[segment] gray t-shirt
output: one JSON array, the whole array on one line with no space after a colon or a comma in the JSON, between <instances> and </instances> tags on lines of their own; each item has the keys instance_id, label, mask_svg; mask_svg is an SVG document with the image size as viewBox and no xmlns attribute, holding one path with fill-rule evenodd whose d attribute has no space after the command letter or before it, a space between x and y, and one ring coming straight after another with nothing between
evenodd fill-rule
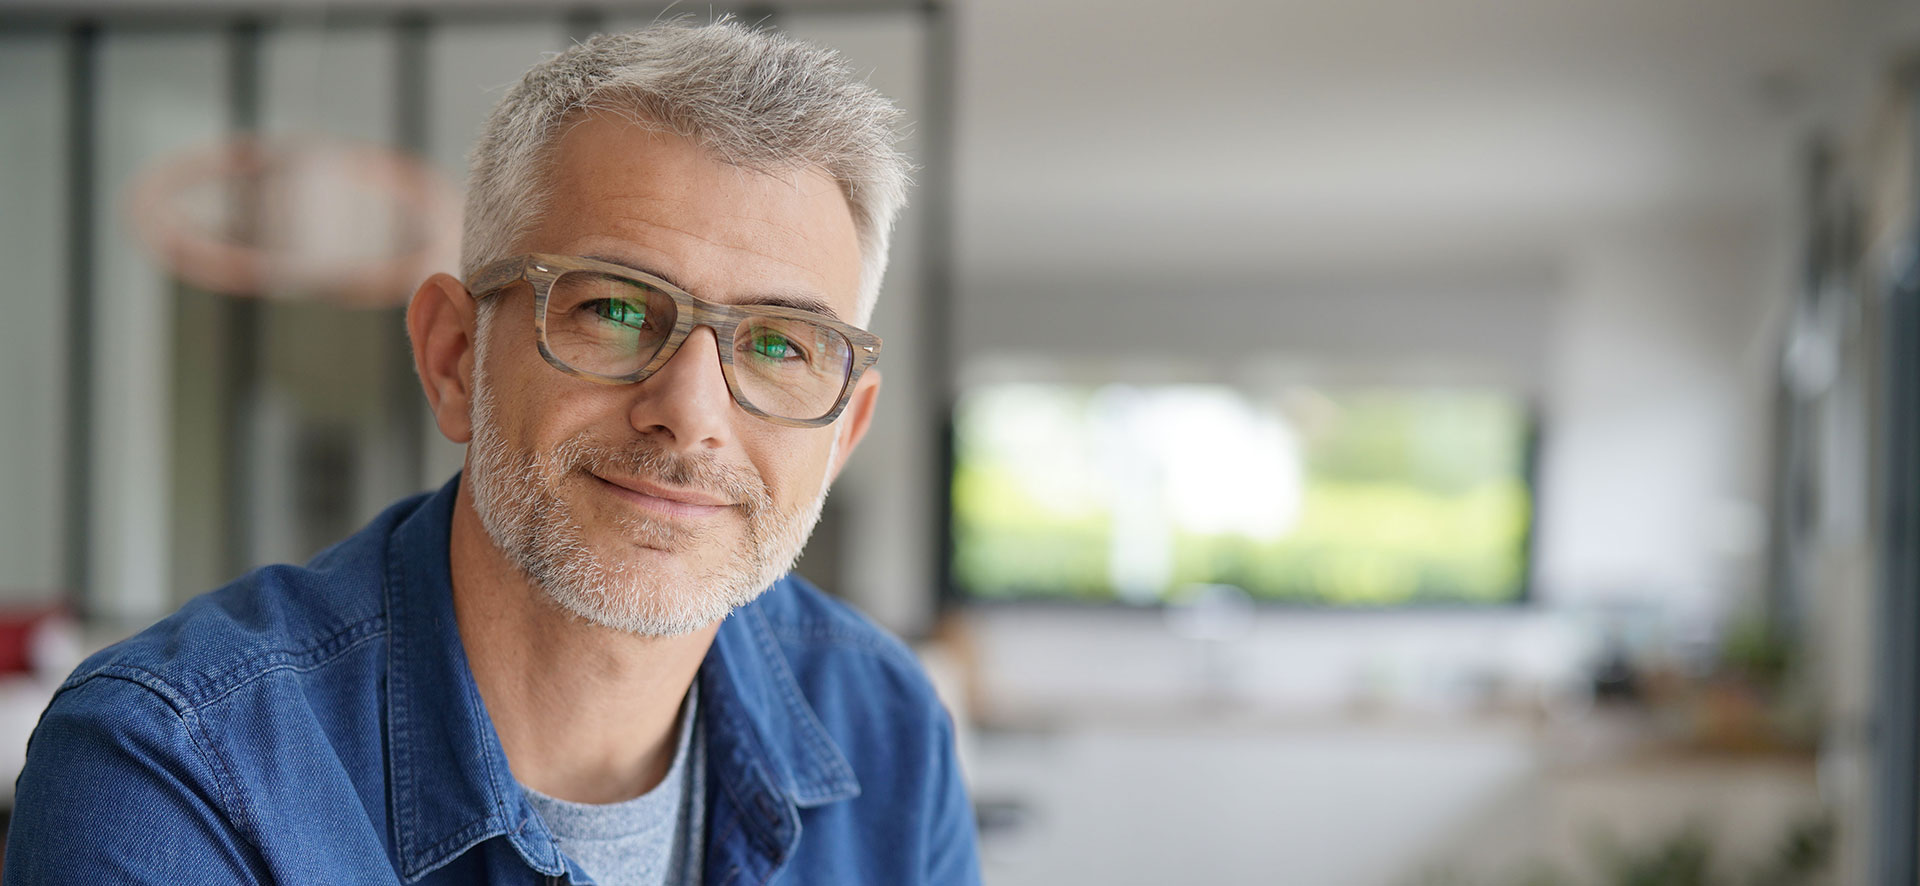
<instances>
[{"instance_id":1,"label":"gray t-shirt","mask_svg":"<svg viewBox=\"0 0 1920 886\"><path fill-rule=\"evenodd\" d=\"M602 886L691 886L700 882L704 842L704 738L697 719L697 680L683 704L677 748L668 772L659 785L637 798L612 804L582 804L559 799L523 787L531 804L556 838L560 850Z\"/></svg>"}]
</instances>

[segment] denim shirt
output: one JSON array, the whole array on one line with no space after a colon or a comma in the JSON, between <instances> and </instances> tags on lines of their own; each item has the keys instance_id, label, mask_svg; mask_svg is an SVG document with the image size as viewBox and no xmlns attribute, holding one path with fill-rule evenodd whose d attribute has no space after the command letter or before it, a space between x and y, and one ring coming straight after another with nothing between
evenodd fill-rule
<instances>
[{"instance_id":1,"label":"denim shirt","mask_svg":"<svg viewBox=\"0 0 1920 886\"><path fill-rule=\"evenodd\" d=\"M194 601L147 630L90 658L64 683L32 734L3 866L6 883L544 884L589 882L563 855L516 783L466 662L451 604L448 540L457 477L436 493L404 500L305 566L265 567ZM706 884L971 884L979 881L972 813L954 756L951 721L905 646L791 575L724 621L700 669L699 702L706 739Z\"/></svg>"}]
</instances>

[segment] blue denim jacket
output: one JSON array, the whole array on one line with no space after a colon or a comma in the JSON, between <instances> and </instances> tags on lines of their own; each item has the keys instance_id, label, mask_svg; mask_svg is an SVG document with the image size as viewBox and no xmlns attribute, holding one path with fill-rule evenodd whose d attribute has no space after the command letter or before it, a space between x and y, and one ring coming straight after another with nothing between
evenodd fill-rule
<instances>
[{"instance_id":1,"label":"blue denim jacket","mask_svg":"<svg viewBox=\"0 0 1920 886\"><path fill-rule=\"evenodd\" d=\"M531 884L586 881L563 856L513 778L458 641L450 594L448 536L456 479L437 493L405 500L304 567L270 566L193 601L143 633L89 658L63 685L33 733L3 870L7 883ZM951 722L907 649L843 606L790 576L725 620L699 673L700 708L707 737L707 884L971 884L979 880L971 809L955 762Z\"/></svg>"}]
</instances>

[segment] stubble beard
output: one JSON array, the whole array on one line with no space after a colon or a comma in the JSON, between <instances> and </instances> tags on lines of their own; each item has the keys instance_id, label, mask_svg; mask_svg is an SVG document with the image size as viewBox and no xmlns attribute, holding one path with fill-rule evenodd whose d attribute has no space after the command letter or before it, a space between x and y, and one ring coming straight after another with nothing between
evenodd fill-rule
<instances>
[{"instance_id":1,"label":"stubble beard","mask_svg":"<svg viewBox=\"0 0 1920 886\"><path fill-rule=\"evenodd\" d=\"M710 457L680 455L643 440L620 445L579 433L546 452L519 451L505 439L498 425L495 399L477 354L466 483L483 527L499 551L563 610L587 622L636 635L658 637L684 634L716 622L757 597L791 567L819 518L830 486L825 480L812 500L782 511L758 476ZM717 538L715 533L635 513L622 514L601 527L612 540L595 543L561 486L599 483L592 475L646 478L670 487L704 491L737 503L744 529L742 539ZM641 547L689 558L723 545L718 561L685 575L655 567Z\"/></svg>"}]
</instances>

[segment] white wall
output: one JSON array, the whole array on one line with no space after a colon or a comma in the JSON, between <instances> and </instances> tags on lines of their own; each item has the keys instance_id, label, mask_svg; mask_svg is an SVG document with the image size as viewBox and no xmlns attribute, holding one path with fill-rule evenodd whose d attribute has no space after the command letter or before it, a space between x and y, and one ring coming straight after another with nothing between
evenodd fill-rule
<instances>
[{"instance_id":1,"label":"white wall","mask_svg":"<svg viewBox=\"0 0 1920 886\"><path fill-rule=\"evenodd\" d=\"M0 298L0 379L0 477L0 592L0 604L49 602L62 596L66 553L66 423L67 332L66 169L63 150L67 121L64 88L67 53L59 43L27 37L0 38L0 121L0 158L0 266L7 267L7 294Z\"/></svg>"},{"instance_id":2,"label":"white wall","mask_svg":"<svg viewBox=\"0 0 1920 886\"><path fill-rule=\"evenodd\" d=\"M1769 418L1777 335L1770 325L1786 301L1798 252L1790 247L1791 218L1757 215L1744 218L1646 224L1598 233L1578 243L1570 256L1563 311L1556 325L1542 466L1539 576L1544 598L1558 605L1644 605L1687 619L1718 619L1758 582L1768 500Z\"/></svg>"}]
</instances>

